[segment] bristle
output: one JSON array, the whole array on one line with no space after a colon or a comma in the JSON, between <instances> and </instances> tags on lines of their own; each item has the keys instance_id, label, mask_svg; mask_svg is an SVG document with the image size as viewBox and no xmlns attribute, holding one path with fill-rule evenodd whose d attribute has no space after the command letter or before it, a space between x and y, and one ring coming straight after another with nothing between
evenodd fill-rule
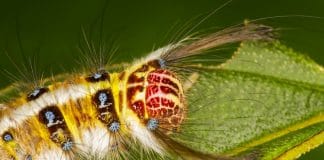
<instances>
[{"instance_id":1,"label":"bristle","mask_svg":"<svg viewBox=\"0 0 324 160\"><path fill-rule=\"evenodd\" d=\"M227 28L224 29L211 34L200 38L196 38L195 37L193 41L189 40L193 38L184 39L181 43L176 45L179 46L164 53L161 56L162 59L167 62L182 59L182 58L200 54L207 51L207 50L221 46L225 44L229 44L243 41L260 40L273 40L273 29L268 26L250 23L249 23L245 25L240 25Z\"/></svg>"},{"instance_id":2,"label":"bristle","mask_svg":"<svg viewBox=\"0 0 324 160\"><path fill-rule=\"evenodd\" d=\"M79 61L80 66L85 70L91 73L96 73L106 69L106 65L107 66L112 63L112 59L115 54L117 50L117 47L114 47L114 44L106 45L103 39L99 39L99 46L96 41L92 40L91 39L84 29L82 29L82 40L79 45L79 50L81 55Z\"/></svg>"}]
</instances>

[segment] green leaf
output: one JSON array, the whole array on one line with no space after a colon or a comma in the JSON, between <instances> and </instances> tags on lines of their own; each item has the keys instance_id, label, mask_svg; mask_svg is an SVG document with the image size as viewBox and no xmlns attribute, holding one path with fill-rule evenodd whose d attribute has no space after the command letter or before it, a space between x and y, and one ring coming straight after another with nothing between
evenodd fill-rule
<instances>
[{"instance_id":1,"label":"green leaf","mask_svg":"<svg viewBox=\"0 0 324 160\"><path fill-rule=\"evenodd\" d=\"M173 137L194 148L204 152L226 154L234 156L256 156L261 159L273 159L277 158L288 159L293 159L323 143L324 139L324 69L309 59L282 45L278 42L269 43L265 42L247 42L242 44L238 50L230 60L218 67L212 66L203 66L198 80L188 92L189 105L188 118L182 129L182 133Z\"/></svg>"}]
</instances>

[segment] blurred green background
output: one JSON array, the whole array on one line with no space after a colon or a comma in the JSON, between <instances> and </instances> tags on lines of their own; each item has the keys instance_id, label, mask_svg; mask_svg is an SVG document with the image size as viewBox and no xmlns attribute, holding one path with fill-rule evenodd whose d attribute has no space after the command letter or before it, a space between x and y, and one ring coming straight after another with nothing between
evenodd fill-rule
<instances>
[{"instance_id":1,"label":"blurred green background","mask_svg":"<svg viewBox=\"0 0 324 160\"><path fill-rule=\"evenodd\" d=\"M220 0L201 0L197 1L181 0L176 1L172 0L157 1L141 0L137 1L123 0L108 1L100 0L95 1L55 0L13 0L9 1L1 0L0 5L0 67L12 73L18 73L3 52L7 52L16 63L21 63L24 56L29 57L37 55L39 69L49 75L72 70L72 66L76 66L79 55L78 47L81 37L81 27L87 28L91 32L100 33L100 18L103 14L103 36L107 41L108 46L114 41L113 47L119 47L118 51L114 57L114 62L127 61L143 56L154 48L165 44L190 20L192 26L206 15L228 1ZM287 15L299 15L324 17L324 0L233 0L230 4L211 16L193 31L198 31L241 23L245 19L250 19ZM284 18L275 18L259 21L279 29L279 38L283 43L297 51L307 55L320 64L324 66L324 18L310 18L298 16L291 16ZM302 158L304 159L320 159L324 157L324 145ZM12 83L7 77L2 75L0 81L0 88Z\"/></svg>"}]
</instances>

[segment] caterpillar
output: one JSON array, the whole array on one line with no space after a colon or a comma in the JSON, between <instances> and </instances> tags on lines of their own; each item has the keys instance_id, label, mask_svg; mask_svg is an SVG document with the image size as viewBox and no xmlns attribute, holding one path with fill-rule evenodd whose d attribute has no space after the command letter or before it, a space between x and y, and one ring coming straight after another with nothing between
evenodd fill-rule
<instances>
[{"instance_id":1,"label":"caterpillar","mask_svg":"<svg viewBox=\"0 0 324 160\"><path fill-rule=\"evenodd\" d=\"M150 53L146 58L140 59L116 71L112 70L102 59L101 53L93 58L86 58L85 61L100 65L89 73L67 76L62 80L57 76L53 78L55 82L47 83L51 78L36 83L28 93L20 93L17 97L1 105L0 132L1 137L0 144L0 151L1 159L20 159L24 160L59 159L65 160L76 159L139 159L140 157L166 159L177 157L185 159L233 159L230 158L197 151L169 137L176 133L181 133L181 126L186 123L188 108L186 97L187 91L190 86L184 84L194 81L195 72L184 73L189 66L182 61L186 58L202 54L209 50L224 45L244 41L273 40L272 27L251 23L229 27L211 34L195 38L186 38L178 42L168 45ZM86 45L90 48L92 47L86 40Z\"/></svg>"},{"instance_id":2,"label":"caterpillar","mask_svg":"<svg viewBox=\"0 0 324 160\"><path fill-rule=\"evenodd\" d=\"M81 48L81 52L90 52L81 54L82 59L81 64L85 66L85 71L79 71L72 74L64 74L46 78L35 76L33 62L29 62L32 67L23 72L31 83L18 82L12 86L1 91L1 96L11 94L12 88L24 88L13 98L3 100L0 104L0 159L38 160L47 159L91 159L95 160L116 159L258 159L258 153L240 157L232 157L199 150L201 145L187 145L201 143L212 146L214 141L203 135L199 135L203 129L208 129L208 126L217 125L215 121L208 121L208 116L193 123L191 115L219 99L209 100L210 96L204 95L204 91L191 90L191 86L202 82L198 73L205 72L200 68L198 69L186 60L199 56L228 44L239 43L243 41L270 41L274 40L273 27L247 22L204 35L189 37L171 43L150 53L145 57L126 64L110 65L107 61L111 55L107 55L105 49L95 49L87 39L86 32L81 33L85 40L84 44L85 48ZM198 101L206 101L201 105L207 105L201 107L198 102L190 103L188 98L192 92L201 92L201 97L197 97ZM192 126L191 131L196 133L191 135L183 128ZM218 135L217 130L207 130Z\"/></svg>"}]
</instances>

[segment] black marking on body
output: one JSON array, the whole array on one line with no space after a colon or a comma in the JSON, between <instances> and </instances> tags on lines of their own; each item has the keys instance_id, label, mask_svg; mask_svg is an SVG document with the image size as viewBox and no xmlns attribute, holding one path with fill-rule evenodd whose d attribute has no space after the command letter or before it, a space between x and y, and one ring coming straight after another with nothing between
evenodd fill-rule
<instances>
[{"instance_id":1,"label":"black marking on body","mask_svg":"<svg viewBox=\"0 0 324 160\"><path fill-rule=\"evenodd\" d=\"M128 84L137 83L143 83L145 79L143 76L139 77L138 78L135 74L135 72L134 72L129 76L127 84L128 82Z\"/></svg>"},{"instance_id":2,"label":"black marking on body","mask_svg":"<svg viewBox=\"0 0 324 160\"><path fill-rule=\"evenodd\" d=\"M50 131L53 130L55 131L58 128L63 128L65 125L64 118L61 112L57 106L48 106L40 111L39 116L39 120L48 127Z\"/></svg>"},{"instance_id":3,"label":"black marking on body","mask_svg":"<svg viewBox=\"0 0 324 160\"><path fill-rule=\"evenodd\" d=\"M144 90L145 76L142 74L136 74L139 73L148 73L150 69L150 66L145 64L141 66L141 67L130 74L127 81L127 84L131 85L137 83L138 85L130 87L127 88L126 93L127 103L129 107L130 105L132 109L138 114L140 118L143 118L144 114L144 102L140 101L134 101L134 99L135 95L139 92L143 92Z\"/></svg>"},{"instance_id":4,"label":"black marking on body","mask_svg":"<svg viewBox=\"0 0 324 160\"><path fill-rule=\"evenodd\" d=\"M92 100L96 107L97 113L98 113L97 118L102 122L107 125L111 123L115 118L116 120L116 114L114 108L114 99L112 93L110 89L102 89L104 90L100 90L93 96Z\"/></svg>"},{"instance_id":5,"label":"black marking on body","mask_svg":"<svg viewBox=\"0 0 324 160\"><path fill-rule=\"evenodd\" d=\"M49 91L49 89L44 87L42 88L38 88L34 90L30 93L27 95L27 101L31 101L36 99L42 95L43 94Z\"/></svg>"},{"instance_id":6,"label":"black marking on body","mask_svg":"<svg viewBox=\"0 0 324 160\"><path fill-rule=\"evenodd\" d=\"M50 134L50 139L54 142L61 146L61 148L65 151L67 151L71 149L73 147L71 146L63 148L62 144L65 144L69 142L73 142L70 140L72 139L71 134L65 122L63 115L57 106L48 106L40 111L39 114L39 118L40 122L44 124L47 128Z\"/></svg>"},{"instance_id":7,"label":"black marking on body","mask_svg":"<svg viewBox=\"0 0 324 160\"><path fill-rule=\"evenodd\" d=\"M96 91L98 92L93 96L92 100L96 107L97 113L98 114L97 117L102 123L106 125L108 130L111 132L115 133L119 131L120 127L120 123L116 113L114 105L115 105L114 100L112 93L110 89L103 89L103 90Z\"/></svg>"},{"instance_id":8,"label":"black marking on body","mask_svg":"<svg viewBox=\"0 0 324 160\"><path fill-rule=\"evenodd\" d=\"M145 64L144 64L134 72L147 72L149 70L149 66Z\"/></svg>"},{"instance_id":9,"label":"black marking on body","mask_svg":"<svg viewBox=\"0 0 324 160\"><path fill-rule=\"evenodd\" d=\"M160 69L162 67L160 61L158 60L152 60L148 62L148 65L156 69Z\"/></svg>"},{"instance_id":10,"label":"black marking on body","mask_svg":"<svg viewBox=\"0 0 324 160\"><path fill-rule=\"evenodd\" d=\"M9 142L14 140L14 139L13 135L9 132L8 131L4 133L3 132L2 138L4 142Z\"/></svg>"},{"instance_id":11,"label":"black marking on body","mask_svg":"<svg viewBox=\"0 0 324 160\"><path fill-rule=\"evenodd\" d=\"M93 74L85 78L88 82L92 82L93 83L101 81L106 81L106 80L110 81L110 77L108 73L105 71L100 71L98 72Z\"/></svg>"},{"instance_id":12,"label":"black marking on body","mask_svg":"<svg viewBox=\"0 0 324 160\"><path fill-rule=\"evenodd\" d=\"M144 83L145 77L141 75L142 76L137 76L137 73L147 73L150 69L151 66L146 64L143 65L139 68L137 69L129 75L127 82L128 84L137 83Z\"/></svg>"}]
</instances>

